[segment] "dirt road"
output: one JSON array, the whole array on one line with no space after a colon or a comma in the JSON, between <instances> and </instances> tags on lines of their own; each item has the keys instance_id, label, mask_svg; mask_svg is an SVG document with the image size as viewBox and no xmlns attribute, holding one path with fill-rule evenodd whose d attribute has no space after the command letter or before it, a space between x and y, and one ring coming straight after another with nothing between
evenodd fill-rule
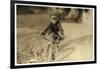
<instances>
[{"instance_id":1,"label":"dirt road","mask_svg":"<svg viewBox=\"0 0 100 69\"><path fill-rule=\"evenodd\" d=\"M62 41L58 48L58 54L57 52L55 62L58 61L76 61L89 60L93 60L93 29L92 14L88 14L88 15L84 13L83 18L83 22L81 23L61 23L64 30L65 38L66 39ZM47 62L41 59L42 58L44 57L41 57L41 54L43 54L43 51L40 49L46 49L46 43L42 43L45 41L40 37L40 32L38 27L34 28L26 28L22 27L24 28L17 28L17 54L16 52L17 56L17 62L20 63L24 63L29 62L33 63L40 62ZM46 59L46 56L45 57Z\"/></svg>"}]
</instances>

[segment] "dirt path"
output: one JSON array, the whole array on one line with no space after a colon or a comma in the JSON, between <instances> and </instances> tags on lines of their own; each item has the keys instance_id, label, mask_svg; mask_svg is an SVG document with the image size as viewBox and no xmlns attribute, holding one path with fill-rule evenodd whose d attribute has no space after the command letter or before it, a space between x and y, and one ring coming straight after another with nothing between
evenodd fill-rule
<instances>
[{"instance_id":1,"label":"dirt path","mask_svg":"<svg viewBox=\"0 0 100 69\"><path fill-rule=\"evenodd\" d=\"M88 60L92 60L93 56L93 46L92 44L93 38L92 17L91 19L92 15L90 13L89 15L91 16L89 16L86 14L84 14L83 19L84 21L81 23L62 23L62 28L63 26L65 36L65 40L61 42L61 44L59 46L59 50L57 54L56 55L56 60L54 61L73 61ZM46 51L46 45L47 47L46 42L44 45L43 41L44 42L42 38L40 36L40 31L38 31L32 28L31 29L27 28L18 28L17 31L17 58L18 59L17 62L20 63L33 62L31 63L42 62L47 62L41 59L42 58L44 57L41 57L41 54L43 54L41 50L41 49L45 49ZM45 57L46 59L46 56Z\"/></svg>"}]
</instances>

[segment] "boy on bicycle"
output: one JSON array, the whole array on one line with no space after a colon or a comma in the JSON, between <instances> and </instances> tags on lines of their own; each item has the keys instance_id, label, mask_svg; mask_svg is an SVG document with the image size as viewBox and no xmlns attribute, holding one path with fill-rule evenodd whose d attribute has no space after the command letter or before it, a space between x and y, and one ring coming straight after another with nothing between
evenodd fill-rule
<instances>
[{"instance_id":1,"label":"boy on bicycle","mask_svg":"<svg viewBox=\"0 0 100 69\"><path fill-rule=\"evenodd\" d=\"M51 20L50 20L48 25L45 30L40 34L44 36L46 36L44 35L48 32L46 31L50 31L48 33L49 35L52 34L52 43L51 46L52 44L52 49L51 60L55 60L55 53L57 53L58 44L62 41L61 40L65 39L64 38L64 32L60 22L57 17L56 15L52 15L51 18Z\"/></svg>"}]
</instances>

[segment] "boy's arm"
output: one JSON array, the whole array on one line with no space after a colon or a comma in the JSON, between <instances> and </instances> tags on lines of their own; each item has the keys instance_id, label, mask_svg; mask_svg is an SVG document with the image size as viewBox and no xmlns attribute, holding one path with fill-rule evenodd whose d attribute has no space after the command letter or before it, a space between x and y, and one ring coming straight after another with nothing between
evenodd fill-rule
<instances>
[{"instance_id":1,"label":"boy's arm","mask_svg":"<svg viewBox=\"0 0 100 69\"><path fill-rule=\"evenodd\" d=\"M50 21L48 25L43 32L40 34L45 35L45 33L49 30L50 26Z\"/></svg>"},{"instance_id":2,"label":"boy's arm","mask_svg":"<svg viewBox=\"0 0 100 69\"><path fill-rule=\"evenodd\" d=\"M64 35L64 32L60 22L58 24L59 30L62 35Z\"/></svg>"},{"instance_id":3,"label":"boy's arm","mask_svg":"<svg viewBox=\"0 0 100 69\"><path fill-rule=\"evenodd\" d=\"M64 32L60 22L59 21L58 25L60 33L59 33L62 40L64 40L65 36L64 37Z\"/></svg>"}]
</instances>

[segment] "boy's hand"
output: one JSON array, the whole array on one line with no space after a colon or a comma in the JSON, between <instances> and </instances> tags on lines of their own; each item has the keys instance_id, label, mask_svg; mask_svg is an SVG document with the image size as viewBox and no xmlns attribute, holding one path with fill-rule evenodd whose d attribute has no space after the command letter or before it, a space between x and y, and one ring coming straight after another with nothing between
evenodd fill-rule
<instances>
[{"instance_id":1,"label":"boy's hand","mask_svg":"<svg viewBox=\"0 0 100 69\"><path fill-rule=\"evenodd\" d=\"M65 38L65 36L63 35L61 35L62 40L66 39Z\"/></svg>"}]
</instances>

